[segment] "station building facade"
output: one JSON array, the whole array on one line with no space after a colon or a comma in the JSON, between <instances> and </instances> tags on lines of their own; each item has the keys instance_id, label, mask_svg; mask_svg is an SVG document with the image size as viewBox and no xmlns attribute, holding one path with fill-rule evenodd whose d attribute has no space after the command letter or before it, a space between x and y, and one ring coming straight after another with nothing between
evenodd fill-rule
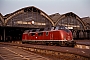
<instances>
[{"instance_id":1,"label":"station building facade","mask_svg":"<svg viewBox=\"0 0 90 60\"><path fill-rule=\"evenodd\" d=\"M24 31L24 30L29 29L44 28L50 27L53 26L61 25L65 26L70 29L73 33L73 38L76 39L86 39L88 38L89 40L90 36L88 36L90 33L87 31L89 31L89 27L90 25L84 22L83 19L82 19L74 13L72 12L66 13L62 15L61 15L58 13L50 15L47 14L41 10L33 6L29 6L31 7L26 7L18 10L12 13L8 14L4 16L1 14L0 15L0 40L21 40L22 34ZM18 33L15 33L16 32Z\"/></svg>"}]
</instances>

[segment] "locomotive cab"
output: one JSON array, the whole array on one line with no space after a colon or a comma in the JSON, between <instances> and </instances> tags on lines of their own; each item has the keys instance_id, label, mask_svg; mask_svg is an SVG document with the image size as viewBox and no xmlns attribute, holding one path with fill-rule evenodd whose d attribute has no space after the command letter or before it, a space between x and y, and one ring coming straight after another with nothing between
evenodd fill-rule
<instances>
[{"instance_id":1,"label":"locomotive cab","mask_svg":"<svg viewBox=\"0 0 90 60\"><path fill-rule=\"evenodd\" d=\"M59 30L61 35L60 39L61 37L61 40L60 45L73 46L75 46L76 42L74 41L73 40L72 32L67 28L64 26L58 26L54 29L57 30Z\"/></svg>"}]
</instances>

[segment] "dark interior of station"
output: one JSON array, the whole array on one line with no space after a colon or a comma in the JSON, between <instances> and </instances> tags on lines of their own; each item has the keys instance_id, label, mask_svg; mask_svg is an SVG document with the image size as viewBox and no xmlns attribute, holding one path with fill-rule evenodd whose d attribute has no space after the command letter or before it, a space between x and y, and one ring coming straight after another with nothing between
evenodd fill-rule
<instances>
[{"instance_id":1,"label":"dark interior of station","mask_svg":"<svg viewBox=\"0 0 90 60\"><path fill-rule=\"evenodd\" d=\"M22 35L25 30L31 29L33 28L28 28L16 27L1 27L0 30L0 40L3 41L21 41L22 39Z\"/></svg>"}]
</instances>

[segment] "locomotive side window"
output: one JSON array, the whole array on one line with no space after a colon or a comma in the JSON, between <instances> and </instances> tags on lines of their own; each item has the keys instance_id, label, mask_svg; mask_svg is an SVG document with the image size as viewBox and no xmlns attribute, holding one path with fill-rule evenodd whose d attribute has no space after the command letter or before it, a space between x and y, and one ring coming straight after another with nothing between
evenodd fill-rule
<instances>
[{"instance_id":1,"label":"locomotive side window","mask_svg":"<svg viewBox=\"0 0 90 60\"><path fill-rule=\"evenodd\" d=\"M35 33L31 33L31 36L35 36Z\"/></svg>"},{"instance_id":2,"label":"locomotive side window","mask_svg":"<svg viewBox=\"0 0 90 60\"><path fill-rule=\"evenodd\" d=\"M58 30L59 28L60 27L56 27L55 30Z\"/></svg>"},{"instance_id":3,"label":"locomotive side window","mask_svg":"<svg viewBox=\"0 0 90 60\"><path fill-rule=\"evenodd\" d=\"M40 29L36 29L36 32L39 32Z\"/></svg>"},{"instance_id":4,"label":"locomotive side window","mask_svg":"<svg viewBox=\"0 0 90 60\"><path fill-rule=\"evenodd\" d=\"M43 34L43 32L39 32L38 35L38 36L42 36Z\"/></svg>"},{"instance_id":5,"label":"locomotive side window","mask_svg":"<svg viewBox=\"0 0 90 60\"><path fill-rule=\"evenodd\" d=\"M62 30L67 29L63 26L60 26L59 29L60 30Z\"/></svg>"},{"instance_id":6,"label":"locomotive side window","mask_svg":"<svg viewBox=\"0 0 90 60\"><path fill-rule=\"evenodd\" d=\"M44 31L44 28L42 28L38 31Z\"/></svg>"},{"instance_id":7,"label":"locomotive side window","mask_svg":"<svg viewBox=\"0 0 90 60\"><path fill-rule=\"evenodd\" d=\"M46 32L46 36L50 35L49 34L49 32Z\"/></svg>"}]
</instances>

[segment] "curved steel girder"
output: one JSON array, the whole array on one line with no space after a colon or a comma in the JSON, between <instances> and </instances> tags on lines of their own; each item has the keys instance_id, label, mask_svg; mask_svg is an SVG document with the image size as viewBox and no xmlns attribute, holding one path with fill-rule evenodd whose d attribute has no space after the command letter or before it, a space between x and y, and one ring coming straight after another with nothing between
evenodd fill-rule
<instances>
[{"instance_id":1,"label":"curved steel girder","mask_svg":"<svg viewBox=\"0 0 90 60\"><path fill-rule=\"evenodd\" d=\"M19 14L25 12L22 10L14 13L9 17L5 20L5 24L9 23L8 22L8 20L9 20L15 16Z\"/></svg>"},{"instance_id":2,"label":"curved steel girder","mask_svg":"<svg viewBox=\"0 0 90 60\"><path fill-rule=\"evenodd\" d=\"M4 20L2 14L0 14L0 19L2 23L3 26L4 24Z\"/></svg>"},{"instance_id":3,"label":"curved steel girder","mask_svg":"<svg viewBox=\"0 0 90 60\"><path fill-rule=\"evenodd\" d=\"M9 23L8 22L8 20L9 20L15 16L21 13L24 13L24 9L26 8L21 8L23 9L18 10L15 12L9 17L5 20L5 24ZM52 20L46 13L39 9L33 6L29 7L25 7L28 8L35 8L41 11L41 14L51 22L54 27L54 22Z\"/></svg>"}]
</instances>

